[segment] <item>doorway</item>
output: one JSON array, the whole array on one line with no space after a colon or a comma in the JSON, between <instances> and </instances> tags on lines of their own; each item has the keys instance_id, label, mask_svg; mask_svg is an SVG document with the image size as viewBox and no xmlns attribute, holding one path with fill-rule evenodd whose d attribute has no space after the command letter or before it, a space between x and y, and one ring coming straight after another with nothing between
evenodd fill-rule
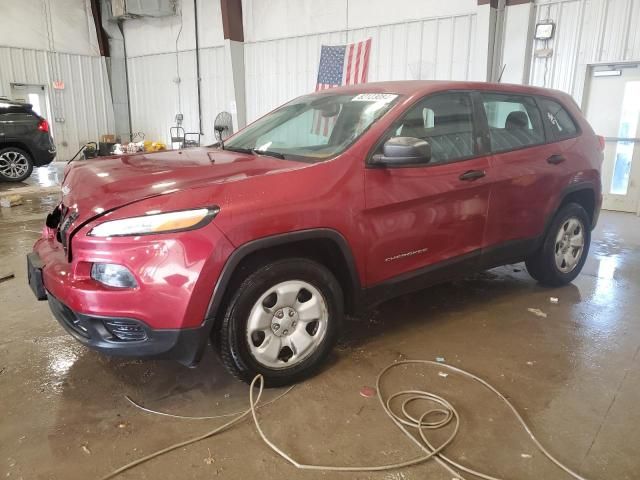
<instances>
[{"instance_id":1,"label":"doorway","mask_svg":"<svg viewBox=\"0 0 640 480\"><path fill-rule=\"evenodd\" d=\"M31 84L11 83L11 98L16 101L31 104L33 111L42 117L50 119L45 86L43 85Z\"/></svg>"},{"instance_id":2,"label":"doorway","mask_svg":"<svg viewBox=\"0 0 640 480\"><path fill-rule=\"evenodd\" d=\"M590 68L586 108L586 116L596 133L605 137L604 161L602 171L603 193L603 209L639 213L640 197L640 66L636 64L621 64L623 65L595 66Z\"/></svg>"}]
</instances>

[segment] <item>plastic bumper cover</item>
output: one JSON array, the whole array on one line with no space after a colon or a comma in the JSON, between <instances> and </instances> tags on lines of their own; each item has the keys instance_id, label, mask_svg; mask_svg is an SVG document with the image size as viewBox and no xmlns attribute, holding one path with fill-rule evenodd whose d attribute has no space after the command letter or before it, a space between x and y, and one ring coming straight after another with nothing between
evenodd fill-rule
<instances>
[{"instance_id":1,"label":"plastic bumper cover","mask_svg":"<svg viewBox=\"0 0 640 480\"><path fill-rule=\"evenodd\" d=\"M50 293L48 291L47 298L51 310L58 322L79 342L93 349L109 355L120 356L166 358L175 360L187 366L191 366L197 363L208 340L208 332L204 327L184 329L152 329L142 322L134 319L96 316L81 314L73 311Z\"/></svg>"}]
</instances>

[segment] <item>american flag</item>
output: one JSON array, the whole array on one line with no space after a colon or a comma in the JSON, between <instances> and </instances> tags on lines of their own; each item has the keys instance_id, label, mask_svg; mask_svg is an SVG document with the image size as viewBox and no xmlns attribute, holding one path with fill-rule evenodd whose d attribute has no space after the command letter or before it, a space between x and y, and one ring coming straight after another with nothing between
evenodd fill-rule
<instances>
[{"instance_id":1,"label":"american flag","mask_svg":"<svg viewBox=\"0 0 640 480\"><path fill-rule=\"evenodd\" d=\"M330 46L325 45L321 46L321 52L316 86L315 90L319 91L339 86L366 83L368 74L369 58L371 46L371 38L351 44ZM313 133L327 137L337 117L324 117L317 111L314 117Z\"/></svg>"}]
</instances>

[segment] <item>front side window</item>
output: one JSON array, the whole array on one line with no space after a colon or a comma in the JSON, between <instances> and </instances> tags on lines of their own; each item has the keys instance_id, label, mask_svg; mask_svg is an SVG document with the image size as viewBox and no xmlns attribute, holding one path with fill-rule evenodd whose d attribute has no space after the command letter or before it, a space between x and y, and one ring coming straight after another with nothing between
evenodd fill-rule
<instances>
[{"instance_id":1,"label":"front side window","mask_svg":"<svg viewBox=\"0 0 640 480\"><path fill-rule=\"evenodd\" d=\"M473 110L470 95L461 91L443 94L438 94L427 97L416 105L410 108L387 139L396 136L420 138L427 141L431 148L431 159L429 164L445 163L469 157L474 156L473 127Z\"/></svg>"},{"instance_id":2,"label":"front side window","mask_svg":"<svg viewBox=\"0 0 640 480\"><path fill-rule=\"evenodd\" d=\"M577 134L578 128L570 116L560 104L547 98L539 98L539 102L541 106L544 120L552 134L554 140L561 140L571 138Z\"/></svg>"},{"instance_id":3,"label":"front side window","mask_svg":"<svg viewBox=\"0 0 640 480\"><path fill-rule=\"evenodd\" d=\"M543 127L540 112L534 101L531 97L504 94L480 93L488 124L492 151L497 152L513 150L524 147L543 143L545 140Z\"/></svg>"},{"instance_id":4,"label":"front side window","mask_svg":"<svg viewBox=\"0 0 640 480\"><path fill-rule=\"evenodd\" d=\"M320 95L310 95L298 98L258 120L224 143L224 148L233 151L264 153L288 159L293 159L315 163L342 153L350 145L356 140L376 121L389 110L399 97L395 94L335 94L327 93Z\"/></svg>"}]
</instances>

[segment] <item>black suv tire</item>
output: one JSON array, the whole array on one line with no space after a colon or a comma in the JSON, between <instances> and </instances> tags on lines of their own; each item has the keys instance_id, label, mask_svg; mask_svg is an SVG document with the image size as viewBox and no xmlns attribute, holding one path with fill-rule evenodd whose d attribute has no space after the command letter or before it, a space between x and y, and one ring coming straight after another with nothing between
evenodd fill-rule
<instances>
[{"instance_id":1,"label":"black suv tire","mask_svg":"<svg viewBox=\"0 0 640 480\"><path fill-rule=\"evenodd\" d=\"M565 285L575 279L583 267L588 254L591 237L591 221L585 209L577 203L568 203L558 211L548 229L542 245L539 250L525 261L526 267L530 275L542 285L553 287ZM582 248L579 255L575 254L577 246L573 246L572 242L578 245L578 238L582 238ZM567 254L568 262L562 260L563 251ZM576 264L571 264L573 258Z\"/></svg>"},{"instance_id":2,"label":"black suv tire","mask_svg":"<svg viewBox=\"0 0 640 480\"><path fill-rule=\"evenodd\" d=\"M30 176L34 167L33 161L30 155L25 151L16 147L6 147L0 149L0 181L15 182L21 182ZM11 162L16 162L16 161L20 163L20 172L15 174L16 170L10 167ZM8 173L3 173L6 167ZM26 170L24 170L24 166L26 166Z\"/></svg>"},{"instance_id":3,"label":"black suv tire","mask_svg":"<svg viewBox=\"0 0 640 480\"><path fill-rule=\"evenodd\" d=\"M343 293L339 283L331 272L321 264L305 258L289 258L271 262L256 269L242 281L226 306L220 330L214 333L214 345L225 367L235 376L245 382L250 382L258 373L263 375L267 388L292 384L310 376L321 366L336 342L343 320ZM311 301L318 302L318 310L322 313L315 322L304 319L302 315L312 317L308 310ZM295 344L303 345L310 341L311 350L298 349ZM273 357L273 352L277 352L276 358L268 360L279 365L266 365L267 357ZM273 342L273 350L267 355L269 344ZM250 318L259 318L255 324L250 322ZM286 365L291 359L296 361L290 366ZM259 323L262 327L252 326Z\"/></svg>"}]
</instances>

